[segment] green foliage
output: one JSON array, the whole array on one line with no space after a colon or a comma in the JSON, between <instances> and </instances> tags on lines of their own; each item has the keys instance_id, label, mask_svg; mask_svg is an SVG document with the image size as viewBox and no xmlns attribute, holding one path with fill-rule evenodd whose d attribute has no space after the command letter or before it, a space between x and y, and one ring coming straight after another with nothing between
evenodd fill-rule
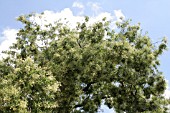
<instances>
[{"instance_id":1,"label":"green foliage","mask_svg":"<svg viewBox=\"0 0 170 113\"><path fill-rule=\"evenodd\" d=\"M8 71L8 74L1 75L0 84L1 89L0 92L1 97L0 100L0 106L1 104L0 111L3 112L17 112L15 113L22 112L29 112L29 111L33 112L50 111L58 106L56 100L52 100L55 98L58 91L59 84L49 70L48 71L45 67L41 68L33 62L31 58L26 58L25 60L17 59L16 60L15 66L10 66L14 68L10 71ZM2 67L3 66L7 67L3 63Z\"/></svg>"},{"instance_id":2,"label":"green foliage","mask_svg":"<svg viewBox=\"0 0 170 113\"><path fill-rule=\"evenodd\" d=\"M21 16L17 19L24 24L24 28L20 29L17 35L17 42L12 45L10 49L4 53L8 54L8 57L2 60L0 64L0 112L22 112L42 112L75 113L86 112L93 113L98 111L103 101L109 108L114 108L116 112L120 113L123 112L131 113L148 112L154 112L165 113L167 109L168 101L162 96L166 88L166 83L162 74L157 68L160 63L158 58L166 48L166 42L165 38L158 46L154 45L146 34L142 35L139 25L130 26L129 21L126 21L116 23L117 27L115 30L110 27L110 22L106 21L106 17L101 22L97 22L92 25L88 25L89 17L85 17L85 21L82 23L78 23L76 28L72 29L59 21L53 25L51 24L42 26L28 19L34 15L30 15L26 16Z\"/></svg>"}]
</instances>

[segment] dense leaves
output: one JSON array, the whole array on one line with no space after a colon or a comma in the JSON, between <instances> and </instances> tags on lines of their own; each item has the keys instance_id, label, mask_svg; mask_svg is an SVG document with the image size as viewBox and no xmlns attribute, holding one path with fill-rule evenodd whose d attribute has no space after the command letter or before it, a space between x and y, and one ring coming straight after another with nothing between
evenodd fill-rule
<instances>
[{"instance_id":1,"label":"dense leaves","mask_svg":"<svg viewBox=\"0 0 170 113\"><path fill-rule=\"evenodd\" d=\"M84 22L77 24L76 28L72 29L67 25L58 21L54 24L40 25L29 19L34 15L30 15L26 16L21 16L17 19L24 24L24 28L20 29L17 35L17 42L13 44L9 50L4 52L9 56L0 62L0 110L2 112L48 112L67 113L72 112L76 113L85 112L93 113L98 111L103 102L110 108L114 108L116 112L138 113L139 112L155 112L164 113L167 109L168 101L164 98L163 94L166 88L166 83L162 73L158 70L158 66L160 63L158 58L166 48L166 39L162 40L159 45L154 45L147 34L142 35L140 25L130 25L128 21L121 20L123 21L116 24L117 28L113 30L109 21L105 18L101 21L91 24L93 25L88 24L89 19L87 16Z\"/></svg>"}]
</instances>

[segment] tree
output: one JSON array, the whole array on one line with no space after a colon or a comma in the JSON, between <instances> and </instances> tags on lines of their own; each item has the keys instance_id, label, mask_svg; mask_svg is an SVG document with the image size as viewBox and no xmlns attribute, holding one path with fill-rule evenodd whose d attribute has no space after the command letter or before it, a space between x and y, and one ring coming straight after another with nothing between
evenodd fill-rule
<instances>
[{"instance_id":1,"label":"tree","mask_svg":"<svg viewBox=\"0 0 170 113\"><path fill-rule=\"evenodd\" d=\"M98 111L103 101L109 108L114 108L116 112L120 113L123 112L129 113L140 112L158 112L163 113L167 111L168 100L164 98L163 94L166 88L166 82L163 75L158 69L160 63L158 58L166 48L166 44L167 42L165 38L157 45L153 43L147 34L142 34L140 27L140 25L130 25L129 20L116 23L117 28L113 30L110 25L111 21L106 21L106 17L101 21L88 25L89 20L86 16L84 22L77 24L76 28L69 28L68 25L58 21L54 24L40 25L30 19L33 15L29 15L25 16L21 16L17 19L24 24L24 28L20 29L17 35L17 42L12 45L9 50L5 51L8 57L3 59L0 63L0 88L0 112L48 112L71 113L75 113L86 112L93 113Z\"/></svg>"}]
</instances>

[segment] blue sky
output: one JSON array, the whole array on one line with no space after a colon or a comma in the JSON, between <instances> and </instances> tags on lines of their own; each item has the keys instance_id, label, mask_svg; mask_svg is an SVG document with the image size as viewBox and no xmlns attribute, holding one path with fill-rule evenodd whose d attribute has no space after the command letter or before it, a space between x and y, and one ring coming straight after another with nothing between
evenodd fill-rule
<instances>
[{"instance_id":1,"label":"blue sky","mask_svg":"<svg viewBox=\"0 0 170 113\"><path fill-rule=\"evenodd\" d=\"M142 27L143 31L144 32L148 31L150 37L152 38L153 42L160 41L162 37L167 36L170 43L170 13L169 14L170 6L170 0L90 0L37 0L0 0L0 15L1 13L0 20L0 44L5 40L6 36L4 36L4 31L10 29L18 29L21 27L21 23L17 22L15 18L20 15L23 14L28 14L32 12L36 12L40 13L46 10L52 11L55 12L59 12L66 8L68 8L72 11L74 15L79 15L79 14L83 15L94 16L99 14L103 12L107 12L113 14L114 16L114 10L121 10L121 12L125 15L126 19L132 19L132 23L136 23L140 22ZM169 72L170 62L169 58L170 56L170 50L168 50L160 57L161 63L160 70L163 71L164 75L165 75L166 79L170 81L170 70ZM82 5L78 9L78 6L74 5L72 5L76 2ZM168 45L170 48L170 44Z\"/></svg>"}]
</instances>

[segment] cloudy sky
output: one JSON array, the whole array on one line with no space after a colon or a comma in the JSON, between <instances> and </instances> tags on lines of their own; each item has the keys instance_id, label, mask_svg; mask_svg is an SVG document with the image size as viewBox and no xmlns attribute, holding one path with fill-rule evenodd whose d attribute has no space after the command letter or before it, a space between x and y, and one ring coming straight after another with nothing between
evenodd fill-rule
<instances>
[{"instance_id":1,"label":"cloudy sky","mask_svg":"<svg viewBox=\"0 0 170 113\"><path fill-rule=\"evenodd\" d=\"M144 33L147 32L153 41L154 42L160 41L162 37L167 36L170 43L170 12L169 14L170 6L170 0L0 0L0 15L1 13L0 20L0 51L7 49L11 42L15 42L15 36L18 29L22 27L21 23L16 21L16 17L22 14L28 14L33 12L40 13L45 11L46 18L51 21L55 20L59 17L64 17L69 18L74 27L75 21L80 21L84 15L92 17L92 22L97 19L101 19L102 15L108 17L109 19L118 20L121 16L127 19L132 19L133 24L140 22ZM160 57L161 63L160 69L164 74L166 79L170 82L170 68L169 70L170 64L170 50L168 50ZM166 95L170 95L170 94L167 90ZM170 44L167 45L170 47Z\"/></svg>"}]
</instances>

